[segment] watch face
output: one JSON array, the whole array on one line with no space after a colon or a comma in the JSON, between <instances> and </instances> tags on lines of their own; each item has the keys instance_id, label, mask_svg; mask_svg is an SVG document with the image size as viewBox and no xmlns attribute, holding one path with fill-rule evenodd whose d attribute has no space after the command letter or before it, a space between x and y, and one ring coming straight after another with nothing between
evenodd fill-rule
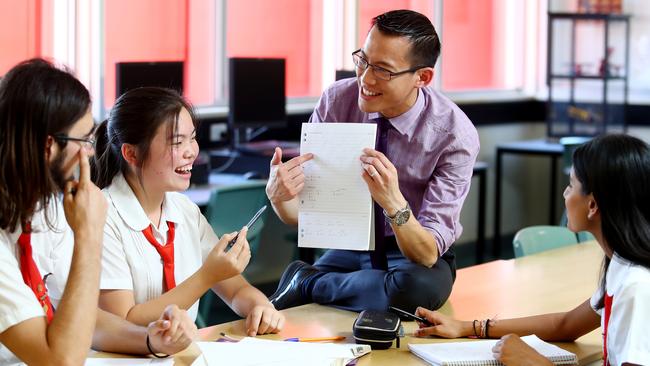
<instances>
[{"instance_id":1,"label":"watch face","mask_svg":"<svg viewBox=\"0 0 650 366\"><path fill-rule=\"evenodd\" d=\"M399 226L404 224L409 220L410 216L410 210L411 209L407 208L404 210L402 210L397 213L394 220L395 224Z\"/></svg>"},{"instance_id":2,"label":"watch face","mask_svg":"<svg viewBox=\"0 0 650 366\"><path fill-rule=\"evenodd\" d=\"M388 223L395 224L399 226L404 224L409 220L411 213L410 207L407 205L406 207L397 211L394 216L390 217L384 209L383 213Z\"/></svg>"}]
</instances>

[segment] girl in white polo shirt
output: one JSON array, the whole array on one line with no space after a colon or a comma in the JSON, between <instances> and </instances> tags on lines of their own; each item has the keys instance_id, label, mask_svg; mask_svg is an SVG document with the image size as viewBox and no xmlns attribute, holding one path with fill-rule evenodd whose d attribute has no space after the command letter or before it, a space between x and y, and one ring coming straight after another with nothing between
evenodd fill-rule
<instances>
[{"instance_id":1,"label":"girl in white polo shirt","mask_svg":"<svg viewBox=\"0 0 650 366\"><path fill-rule=\"evenodd\" d=\"M147 324L157 318L166 305L175 304L187 310L192 319L196 318L199 298L211 287L238 315L246 317L247 334L251 335L278 332L283 326L284 318L259 290L250 285L241 275L250 258L245 226L231 250L226 250L226 246L236 233L225 234L219 239L197 206L185 196L177 192L189 188L192 165L199 151L195 136L197 125L190 105L175 91L159 88L138 88L125 93L115 103L108 119L101 124L97 131L97 152L93 165L93 178L109 200L109 210L105 230L101 280L100 307L138 324Z\"/></svg>"},{"instance_id":2,"label":"girl in white polo shirt","mask_svg":"<svg viewBox=\"0 0 650 366\"><path fill-rule=\"evenodd\" d=\"M626 135L605 135L594 139L577 148L573 156L574 163L569 184L564 193L569 229L575 232L588 231L593 234L605 253L604 268L600 287L591 298L569 312L503 320L463 321L454 320L437 312L419 308L416 313L428 319L435 326L429 327L421 326L416 335L422 336L433 335L451 338L475 335L485 337L502 337L493 350L495 358L507 365L516 364L546 365L551 363L523 342L518 336L532 334L549 341L572 341L600 326L603 333L603 357L605 365L650 365L650 337L647 330L650 320L650 148L642 140Z\"/></svg>"}]
</instances>

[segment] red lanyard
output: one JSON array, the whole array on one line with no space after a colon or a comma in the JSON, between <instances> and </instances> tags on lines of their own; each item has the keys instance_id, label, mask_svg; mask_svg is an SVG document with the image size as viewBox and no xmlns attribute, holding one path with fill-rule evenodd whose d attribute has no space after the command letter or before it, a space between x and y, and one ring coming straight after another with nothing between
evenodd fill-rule
<instances>
[{"instance_id":1,"label":"red lanyard","mask_svg":"<svg viewBox=\"0 0 650 366\"><path fill-rule=\"evenodd\" d=\"M40 274L40 272L33 259L31 241L31 222L26 222L24 231L21 234L18 240L18 244L20 249L20 267L24 283L31 288L36 297L46 314L48 324L50 323L53 317L53 309L43 279Z\"/></svg>"}]
</instances>

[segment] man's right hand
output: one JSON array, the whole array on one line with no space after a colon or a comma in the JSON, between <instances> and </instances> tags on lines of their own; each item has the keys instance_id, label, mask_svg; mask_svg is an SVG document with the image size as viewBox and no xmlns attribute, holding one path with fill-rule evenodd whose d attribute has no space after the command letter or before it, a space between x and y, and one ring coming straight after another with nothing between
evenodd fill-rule
<instances>
[{"instance_id":1,"label":"man's right hand","mask_svg":"<svg viewBox=\"0 0 650 366\"><path fill-rule=\"evenodd\" d=\"M181 310L175 304L167 306L159 319L149 324L147 328L147 332L152 350L158 353L162 353L172 355L181 351L188 347L198 336L198 331L196 326L185 310Z\"/></svg>"},{"instance_id":2,"label":"man's right hand","mask_svg":"<svg viewBox=\"0 0 650 366\"><path fill-rule=\"evenodd\" d=\"M288 201L296 197L304 187L305 177L302 168L302 164L314 158L313 154L309 153L295 157L285 163L282 163L282 150L276 146L274 154L270 163L270 170L269 179L267 183L266 190L267 195L272 203L275 203Z\"/></svg>"},{"instance_id":3,"label":"man's right hand","mask_svg":"<svg viewBox=\"0 0 650 366\"><path fill-rule=\"evenodd\" d=\"M79 181L68 181L65 186L64 197L64 209L67 222L76 235L82 234L96 240L101 244L103 236L103 231L105 223L108 204L102 192L90 179L90 167L86 150L82 148L78 152L80 173Z\"/></svg>"}]
</instances>

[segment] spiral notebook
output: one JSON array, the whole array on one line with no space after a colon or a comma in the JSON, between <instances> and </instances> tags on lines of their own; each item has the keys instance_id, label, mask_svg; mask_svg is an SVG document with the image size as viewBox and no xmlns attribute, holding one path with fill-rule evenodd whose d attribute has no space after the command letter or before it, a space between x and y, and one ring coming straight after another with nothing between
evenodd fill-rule
<instances>
[{"instance_id":1,"label":"spiral notebook","mask_svg":"<svg viewBox=\"0 0 650 366\"><path fill-rule=\"evenodd\" d=\"M432 365L439 366L462 366L485 365L503 365L493 357L491 350L498 340L486 340L482 341L472 341L428 344L409 344L410 351L414 354ZM550 360L556 365L578 365L578 360L576 355L552 344L546 342L533 335L521 337L526 343Z\"/></svg>"}]
</instances>

